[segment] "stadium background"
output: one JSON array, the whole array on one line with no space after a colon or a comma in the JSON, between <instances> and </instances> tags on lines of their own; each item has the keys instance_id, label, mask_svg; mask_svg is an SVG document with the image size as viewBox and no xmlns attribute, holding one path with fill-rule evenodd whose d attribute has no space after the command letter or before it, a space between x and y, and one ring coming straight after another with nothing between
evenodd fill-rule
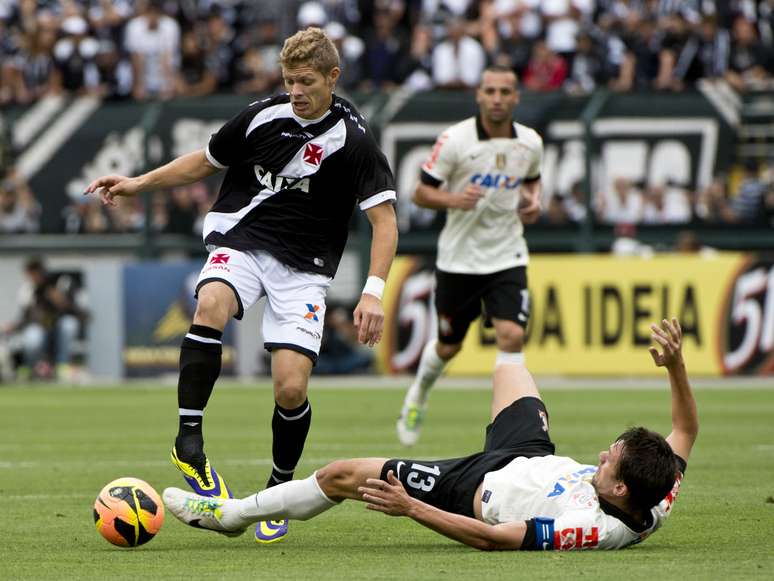
<instances>
[{"instance_id":1,"label":"stadium background","mask_svg":"<svg viewBox=\"0 0 774 581\"><path fill-rule=\"evenodd\" d=\"M509 63L522 77L523 96L515 117L540 131L545 141L545 213L540 223L526 229L533 260L529 273L535 310L526 353L536 373L609 375L653 373L637 355L647 338L647 321L670 314L681 315L693 330L685 342L696 372L707 375L771 373L774 368L774 271L772 261L774 110L771 2L686 2L406 0L297 2L189 1L52 2L2 2L2 185L0 321L12 321L19 313L14 298L24 281L22 264L32 255L43 255L50 269L75 275L89 315L76 345L82 367L68 379L145 376L175 372L177 346L193 309L187 286L204 253L196 232L217 188L217 181L125 201L119 211L108 211L80 194L91 179L108 172L136 174L203 145L217 127L245 104L280 87L276 57L282 38L299 26L324 25L341 49L344 73L339 87L364 113L396 172L401 245L389 286L387 333L371 363L353 342L345 314L357 300L367 256L367 222L355 213L348 251L330 295L334 316L326 327L333 346L319 372L348 372L346 355L362 362L353 369L385 373L410 372L433 326L431 271L434 246L443 214L416 208L409 199L419 166L440 130L475 111L471 88L485 62ZM249 377L267 370L257 329L260 309L230 333L227 371ZM487 374L494 354L486 329L478 325L449 374ZM159 19L159 42L148 40L148 20ZM152 74L154 59L167 59L167 68ZM14 377L6 355L3 377ZM135 59L145 59L144 74L137 72ZM5 337L5 355L14 343Z\"/></svg>"}]
</instances>

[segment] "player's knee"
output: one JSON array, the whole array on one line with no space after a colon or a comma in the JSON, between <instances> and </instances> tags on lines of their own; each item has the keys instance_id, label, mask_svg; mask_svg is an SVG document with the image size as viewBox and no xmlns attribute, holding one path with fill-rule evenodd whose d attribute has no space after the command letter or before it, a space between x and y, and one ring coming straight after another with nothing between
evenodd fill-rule
<instances>
[{"instance_id":1,"label":"player's knee","mask_svg":"<svg viewBox=\"0 0 774 581\"><path fill-rule=\"evenodd\" d=\"M352 490L355 485L355 472L351 463L346 460L337 460L316 471L316 477L319 485L324 494L333 500L338 500L352 496Z\"/></svg>"},{"instance_id":2,"label":"player's knee","mask_svg":"<svg viewBox=\"0 0 774 581\"><path fill-rule=\"evenodd\" d=\"M457 355L461 349L461 344L447 344L438 342L436 347L436 351L439 357L445 361L447 361Z\"/></svg>"},{"instance_id":3,"label":"player's knee","mask_svg":"<svg viewBox=\"0 0 774 581\"><path fill-rule=\"evenodd\" d=\"M282 407L286 409L294 409L300 406L306 401L307 395L306 382L299 379L289 378L281 377L283 378L276 378L274 382L275 401Z\"/></svg>"},{"instance_id":4,"label":"player's knee","mask_svg":"<svg viewBox=\"0 0 774 581\"><path fill-rule=\"evenodd\" d=\"M194 320L199 324L203 324L215 328L222 328L227 321L228 317L227 310L214 295L210 294L201 293L198 299Z\"/></svg>"},{"instance_id":5,"label":"player's knee","mask_svg":"<svg viewBox=\"0 0 774 581\"><path fill-rule=\"evenodd\" d=\"M519 352L523 350L524 336L524 331L522 327L514 323L513 324L505 325L500 328L497 334L497 343L500 350L507 352Z\"/></svg>"}]
</instances>

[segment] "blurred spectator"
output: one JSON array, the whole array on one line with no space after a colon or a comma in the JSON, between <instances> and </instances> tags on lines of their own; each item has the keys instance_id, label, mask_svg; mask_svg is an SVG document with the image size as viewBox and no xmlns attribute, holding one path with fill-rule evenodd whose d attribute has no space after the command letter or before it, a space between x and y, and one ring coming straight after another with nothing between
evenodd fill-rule
<instances>
[{"instance_id":1,"label":"blurred spectator","mask_svg":"<svg viewBox=\"0 0 774 581\"><path fill-rule=\"evenodd\" d=\"M520 24L523 12L523 8L517 0L498 0L481 3L479 15L479 28L483 46L488 56L489 62L511 68L516 72L518 76L522 77L530 57L531 43L529 39L523 35Z\"/></svg>"},{"instance_id":2,"label":"blurred spectator","mask_svg":"<svg viewBox=\"0 0 774 581\"><path fill-rule=\"evenodd\" d=\"M188 30L183 34L181 44L182 54L180 66L175 86L177 95L192 97L204 96L214 92L218 85L218 81L215 71L216 63L212 60L206 58L205 52L197 34L194 30Z\"/></svg>"},{"instance_id":3,"label":"blurred spectator","mask_svg":"<svg viewBox=\"0 0 774 581\"><path fill-rule=\"evenodd\" d=\"M617 177L613 183L613 192L609 195L602 197L598 209L601 221L608 224L636 224L641 220L643 203L641 194L636 190L628 179L623 177Z\"/></svg>"},{"instance_id":4,"label":"blurred spectator","mask_svg":"<svg viewBox=\"0 0 774 581\"><path fill-rule=\"evenodd\" d=\"M771 200L771 184L764 181L759 177L759 168L757 162L749 159L745 166L745 176L735 197L721 209L721 214L726 222L742 224L767 224L767 215L770 209L769 205Z\"/></svg>"},{"instance_id":5,"label":"blurred spectator","mask_svg":"<svg viewBox=\"0 0 774 581\"><path fill-rule=\"evenodd\" d=\"M695 83L701 74L701 64L698 58L699 40L693 33L690 25L681 13L675 13L662 17L662 29L663 35L659 57L659 69L654 84L655 88L665 90L680 90Z\"/></svg>"},{"instance_id":6,"label":"blurred spectator","mask_svg":"<svg viewBox=\"0 0 774 581\"><path fill-rule=\"evenodd\" d=\"M567 75L567 65L564 59L551 51L547 46L545 41L540 40L534 43L533 48L532 55L527 66L524 77L524 84L527 89L538 91L551 91L560 88L564 82Z\"/></svg>"},{"instance_id":7,"label":"blurred spectator","mask_svg":"<svg viewBox=\"0 0 774 581\"><path fill-rule=\"evenodd\" d=\"M545 42L549 50L563 58L567 63L571 64L576 50L576 42L580 28L581 21L589 19L594 7L594 0L543 0L540 4L541 14L545 29Z\"/></svg>"},{"instance_id":8,"label":"blurred spectator","mask_svg":"<svg viewBox=\"0 0 774 581\"><path fill-rule=\"evenodd\" d=\"M207 69L216 76L217 88L221 90L228 88L232 82L236 57L234 45L235 37L234 31L225 19L219 5L215 4L206 20L205 46L207 57Z\"/></svg>"},{"instance_id":9,"label":"blurred spectator","mask_svg":"<svg viewBox=\"0 0 774 581\"><path fill-rule=\"evenodd\" d=\"M132 96L139 101L151 98L167 99L173 97L176 74L179 62L180 28L176 21L162 12L163 0L147 0L146 8L142 13L129 21L126 27L125 46L131 56L134 73Z\"/></svg>"},{"instance_id":10,"label":"blurred spectator","mask_svg":"<svg viewBox=\"0 0 774 581\"><path fill-rule=\"evenodd\" d=\"M678 186L670 184L647 185L643 197L642 220L643 224L665 224L686 223L691 221L692 217L691 205L684 190Z\"/></svg>"},{"instance_id":11,"label":"blurred spectator","mask_svg":"<svg viewBox=\"0 0 774 581\"><path fill-rule=\"evenodd\" d=\"M301 29L312 27L324 28L328 21L328 19L324 8L319 2L311 1L303 4L299 9L297 17L298 28Z\"/></svg>"},{"instance_id":12,"label":"blurred spectator","mask_svg":"<svg viewBox=\"0 0 774 581\"><path fill-rule=\"evenodd\" d=\"M31 233L39 231L39 220L41 209L25 180L12 170L0 183L0 234L12 234Z\"/></svg>"},{"instance_id":13,"label":"blurred spectator","mask_svg":"<svg viewBox=\"0 0 774 581\"><path fill-rule=\"evenodd\" d=\"M728 69L731 44L730 34L728 30L718 27L717 17L713 15L708 15L703 17L699 30L698 58L701 68L700 74L702 78L713 79L723 78Z\"/></svg>"},{"instance_id":14,"label":"blurred spectator","mask_svg":"<svg viewBox=\"0 0 774 581\"><path fill-rule=\"evenodd\" d=\"M96 64L96 60L99 48L99 44L96 39L88 35L88 22L79 16L71 16L63 20L60 30L61 38L54 46L53 51L55 66L55 83L57 90L79 93L89 92L98 93L100 81L99 70Z\"/></svg>"},{"instance_id":15,"label":"blurred spectator","mask_svg":"<svg viewBox=\"0 0 774 581\"><path fill-rule=\"evenodd\" d=\"M25 104L39 99L43 96L52 92L55 88L54 79L54 62L51 54L56 38L55 31L50 28L41 28L25 33L22 37L20 51L15 63L14 87L15 100L20 103Z\"/></svg>"},{"instance_id":16,"label":"blurred spectator","mask_svg":"<svg viewBox=\"0 0 774 581\"><path fill-rule=\"evenodd\" d=\"M374 13L373 20L373 27L366 33L364 54L362 58L364 79L361 88L365 90L395 88L402 80L402 74L405 61L405 51L404 40L396 33L394 20L391 11L385 8L377 8Z\"/></svg>"},{"instance_id":17,"label":"blurred spectator","mask_svg":"<svg viewBox=\"0 0 774 581\"><path fill-rule=\"evenodd\" d=\"M564 86L570 93L577 94L591 93L599 84L604 84L606 80L606 72L604 66L604 57L592 38L589 34L584 33L579 36L574 57Z\"/></svg>"},{"instance_id":18,"label":"blurred spectator","mask_svg":"<svg viewBox=\"0 0 774 581\"><path fill-rule=\"evenodd\" d=\"M73 350L74 344L88 316L86 311L79 306L76 295L77 290L75 282L71 276L51 274L47 271L41 259L32 257L25 265L26 284L20 289L19 296L20 315L17 321L3 326L4 334L13 335L22 374L38 378L47 379L52 377L55 368L59 377L67 377L69 367L73 362Z\"/></svg>"},{"instance_id":19,"label":"blurred spectator","mask_svg":"<svg viewBox=\"0 0 774 581\"><path fill-rule=\"evenodd\" d=\"M281 39L279 35L279 28L276 21L267 19L261 19L247 31L242 32L236 43L242 48L242 57L236 61L234 74L236 92L242 94L255 94L274 91L281 83L281 73L279 65L279 54L281 50Z\"/></svg>"},{"instance_id":20,"label":"blurred spectator","mask_svg":"<svg viewBox=\"0 0 774 581\"><path fill-rule=\"evenodd\" d=\"M475 39L466 35L464 19L458 17L452 17L448 20L446 30L448 37L434 48L432 56L432 70L434 83L439 88L450 89L473 88L477 86L486 63L486 55L480 43Z\"/></svg>"},{"instance_id":21,"label":"blurred spectator","mask_svg":"<svg viewBox=\"0 0 774 581\"><path fill-rule=\"evenodd\" d=\"M196 203L193 196L193 191L191 186L174 188L168 195L165 193L159 196L164 206L164 212L166 219L160 230L165 233L192 236L196 234L194 227L198 216L198 211Z\"/></svg>"},{"instance_id":22,"label":"blurred spectator","mask_svg":"<svg viewBox=\"0 0 774 581\"><path fill-rule=\"evenodd\" d=\"M761 86L764 81L770 78L774 64L774 59L771 48L767 49L758 39L756 31L752 23L742 16L738 16L733 22L732 35L732 46L729 69L726 73L726 79L736 90L743 91Z\"/></svg>"},{"instance_id":23,"label":"blurred spectator","mask_svg":"<svg viewBox=\"0 0 774 581\"><path fill-rule=\"evenodd\" d=\"M588 213L588 208L586 200L585 186L582 181L577 181L571 187L569 195L563 196L562 201L563 209L565 213L570 221L577 224L585 221Z\"/></svg>"},{"instance_id":24,"label":"blurred spectator","mask_svg":"<svg viewBox=\"0 0 774 581\"><path fill-rule=\"evenodd\" d=\"M352 309L337 305L328 305L324 323L324 327L319 359L313 373L322 375L360 373L370 372L372 363L372 353L357 342L357 329L354 325L350 314Z\"/></svg>"},{"instance_id":25,"label":"blurred spectator","mask_svg":"<svg viewBox=\"0 0 774 581\"><path fill-rule=\"evenodd\" d=\"M108 40L102 40L100 44L95 60L100 82L96 91L105 99L124 99L131 96L133 84L133 73L132 66L128 59L120 53L115 42Z\"/></svg>"},{"instance_id":26,"label":"blurred spectator","mask_svg":"<svg viewBox=\"0 0 774 581\"><path fill-rule=\"evenodd\" d=\"M102 234L110 232L110 224L105 210L100 200L97 198L89 196L80 196L63 209L63 227L64 233L71 234Z\"/></svg>"},{"instance_id":27,"label":"blurred spectator","mask_svg":"<svg viewBox=\"0 0 774 581\"><path fill-rule=\"evenodd\" d=\"M661 45L660 36L653 21L649 19L643 19L637 12L630 12L623 22L623 30L620 39L624 47L624 55L620 60L618 74L611 84L611 89L619 91L628 91L634 89L649 89L659 72ZM608 47L617 50L617 36L611 35L608 39Z\"/></svg>"},{"instance_id":28,"label":"blurred spectator","mask_svg":"<svg viewBox=\"0 0 774 581\"><path fill-rule=\"evenodd\" d=\"M416 91L425 91L433 88L432 71L433 61L432 52L433 46L431 29L427 26L419 23L414 29L412 34L409 51L406 61L406 65L405 74L406 78L404 82L405 86Z\"/></svg>"},{"instance_id":29,"label":"blurred spectator","mask_svg":"<svg viewBox=\"0 0 774 581\"><path fill-rule=\"evenodd\" d=\"M348 34L346 28L341 23L334 21L326 25L325 31L334 43L339 53L341 66L341 74L337 82L337 86L346 91L350 91L356 88L364 77L362 58L365 48L365 43L358 37Z\"/></svg>"}]
</instances>

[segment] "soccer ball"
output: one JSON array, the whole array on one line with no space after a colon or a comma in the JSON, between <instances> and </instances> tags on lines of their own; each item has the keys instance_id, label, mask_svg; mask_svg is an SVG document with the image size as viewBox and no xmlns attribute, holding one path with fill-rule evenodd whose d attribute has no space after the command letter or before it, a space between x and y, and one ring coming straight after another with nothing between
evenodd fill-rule
<instances>
[{"instance_id":1,"label":"soccer ball","mask_svg":"<svg viewBox=\"0 0 774 581\"><path fill-rule=\"evenodd\" d=\"M94 503L94 519L97 531L110 543L123 547L134 547L147 543L158 533L164 521L164 506L157 492L145 481L130 477L122 477L107 484L99 493Z\"/></svg>"}]
</instances>

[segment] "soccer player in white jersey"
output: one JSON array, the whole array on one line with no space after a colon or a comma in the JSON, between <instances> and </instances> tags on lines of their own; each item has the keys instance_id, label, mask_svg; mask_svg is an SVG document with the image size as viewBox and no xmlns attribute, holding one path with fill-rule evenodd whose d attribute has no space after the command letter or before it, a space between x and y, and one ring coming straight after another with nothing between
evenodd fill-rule
<instances>
[{"instance_id":1,"label":"soccer player in white jersey","mask_svg":"<svg viewBox=\"0 0 774 581\"><path fill-rule=\"evenodd\" d=\"M369 508L393 516L406 516L443 535L481 550L546 550L619 549L642 541L663 525L672 510L698 430L698 415L682 355L682 331L676 319L651 325L652 338L658 347L649 348L656 366L667 368L670 383L672 432L666 437L641 427L628 429L600 454L598 465L586 465L556 454L548 432L548 413L531 375L524 366L507 361L496 364L491 414L492 422L486 429L484 452L450 460L425 460L371 458L335 461L304 480L292 481L241 499L211 499L173 488L165 489L163 497L168 510L185 523L236 537L253 521L269 518L310 519L346 499L364 500Z\"/></svg>"},{"instance_id":2,"label":"soccer player in white jersey","mask_svg":"<svg viewBox=\"0 0 774 581\"><path fill-rule=\"evenodd\" d=\"M527 278L528 250L523 234L523 223L534 223L539 218L541 190L540 172L543 148L540 136L533 129L512 121L513 111L519 100L516 75L510 68L492 65L484 71L477 92L479 114L450 127L439 136L428 159L421 168L420 180L412 199L421 207L446 210L446 222L439 239L436 266L435 306L437 313L437 338L428 342L423 350L415 379L407 392L397 424L398 437L402 444L409 446L417 442L426 411L429 392L449 361L459 352L470 323L483 314L494 327L498 352L496 361L524 365L522 349L529 313Z\"/></svg>"},{"instance_id":3,"label":"soccer player in white jersey","mask_svg":"<svg viewBox=\"0 0 774 581\"><path fill-rule=\"evenodd\" d=\"M393 205L395 194L392 174L366 123L351 103L332 93L339 75L339 56L333 43L320 29L309 28L287 39L280 56L286 92L248 105L212 136L207 147L183 156L151 172L134 178L112 175L91 182L86 193L99 192L104 203L115 204L115 198L194 182L226 169L219 195L204 222L204 240L210 254L197 283L197 306L192 326L182 342L178 390L179 428L171 459L194 490L209 497L231 497L230 489L205 456L202 429L204 410L220 371L222 330L232 317L239 319L261 297L267 297L262 326L265 349L271 351L275 406L272 419L273 467L267 487L292 479L311 424L311 407L307 397L307 383L320 349L327 290L335 274L346 243L350 218L356 204L365 213L372 226L371 261L367 281L353 315L360 342L372 346L380 340L384 318L381 300L384 285L397 245L397 228ZM262 522L256 528L256 542L275 542L287 534L287 522Z\"/></svg>"}]
</instances>

